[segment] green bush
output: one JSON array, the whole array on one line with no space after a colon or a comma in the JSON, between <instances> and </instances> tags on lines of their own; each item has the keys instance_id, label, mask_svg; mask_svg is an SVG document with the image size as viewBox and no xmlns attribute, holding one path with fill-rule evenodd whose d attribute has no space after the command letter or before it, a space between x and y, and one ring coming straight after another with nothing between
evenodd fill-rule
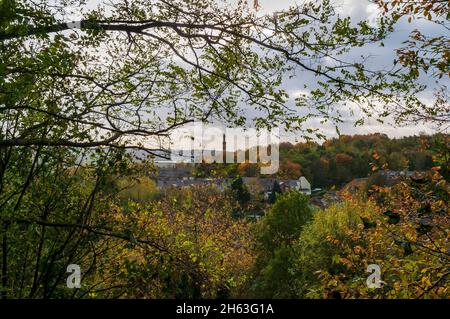
<instances>
[{"instance_id":1,"label":"green bush","mask_svg":"<svg viewBox=\"0 0 450 319\"><path fill-rule=\"evenodd\" d=\"M314 214L313 218L308 224L304 226L298 240L294 245L295 255L292 271L295 278L295 288L297 297L307 297L309 292L314 291L319 283L316 271L326 271L332 274L342 272L344 267L339 261L340 254L339 247L332 244L328 239L330 237L343 241L350 242L346 231L350 229L355 229L360 226L362 222L360 217L367 215L371 208L368 204L362 203L359 205L355 205L350 202L343 202L345 203L335 205Z\"/></svg>"},{"instance_id":2,"label":"green bush","mask_svg":"<svg viewBox=\"0 0 450 319\"><path fill-rule=\"evenodd\" d=\"M297 191L293 191L277 196L277 201L269 210L256 226L256 248L258 257L255 266L255 279L253 285L253 292L256 297L265 298L289 298L294 297L291 284L293 279L291 271L293 256L293 250L292 245L298 237L303 227L312 217L313 211L309 204L309 197Z\"/></svg>"}]
</instances>

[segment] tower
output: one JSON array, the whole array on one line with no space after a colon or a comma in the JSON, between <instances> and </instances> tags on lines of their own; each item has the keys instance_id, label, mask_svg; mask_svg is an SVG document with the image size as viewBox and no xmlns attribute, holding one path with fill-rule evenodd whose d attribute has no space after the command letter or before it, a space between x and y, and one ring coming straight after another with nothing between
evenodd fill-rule
<instances>
[{"instance_id":1,"label":"tower","mask_svg":"<svg viewBox=\"0 0 450 319\"><path fill-rule=\"evenodd\" d=\"M226 135L224 132L223 137L222 149L223 153L222 155L223 157L223 163L226 163L226 150L227 152L226 143Z\"/></svg>"}]
</instances>

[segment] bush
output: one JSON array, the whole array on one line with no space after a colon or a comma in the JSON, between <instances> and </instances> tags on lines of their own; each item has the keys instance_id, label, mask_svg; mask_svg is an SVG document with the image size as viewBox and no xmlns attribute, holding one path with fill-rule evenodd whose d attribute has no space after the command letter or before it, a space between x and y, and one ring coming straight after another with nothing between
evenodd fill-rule
<instances>
[{"instance_id":1,"label":"bush","mask_svg":"<svg viewBox=\"0 0 450 319\"><path fill-rule=\"evenodd\" d=\"M269 210L256 226L256 248L258 257L255 266L255 279L253 285L253 292L257 297L268 298L287 298L294 297L291 288L291 283L293 279L290 270L292 262L292 245L298 237L304 225L309 221L313 214L312 209L309 205L309 197L297 191L292 191L277 197L277 201Z\"/></svg>"},{"instance_id":2,"label":"bush","mask_svg":"<svg viewBox=\"0 0 450 319\"><path fill-rule=\"evenodd\" d=\"M360 216L366 216L371 209L369 205L361 203L357 205L350 202L345 202L330 207L322 211L315 213L313 218L303 229L294 247L295 253L295 260L292 271L295 277L295 288L297 297L307 297L319 287L320 283L318 275L321 270L333 274L345 271L345 267L340 261L340 247L334 244L330 239L338 239L344 241L352 241L348 236L348 230L355 230L361 226L361 220ZM353 243L355 246L362 243Z\"/></svg>"}]
</instances>

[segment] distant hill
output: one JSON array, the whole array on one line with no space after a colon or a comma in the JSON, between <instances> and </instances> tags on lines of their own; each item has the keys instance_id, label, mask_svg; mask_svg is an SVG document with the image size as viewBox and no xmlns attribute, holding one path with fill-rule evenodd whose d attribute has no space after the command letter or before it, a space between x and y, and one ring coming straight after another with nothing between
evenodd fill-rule
<instances>
[{"instance_id":1,"label":"distant hill","mask_svg":"<svg viewBox=\"0 0 450 319\"><path fill-rule=\"evenodd\" d=\"M436 153L436 147L437 141L449 141L449 135L422 135L391 139L387 135L378 133L366 135L343 135L338 138L329 139L321 143L311 142L294 144L286 142L280 143L280 168L275 177L283 179L296 179L303 175L310 181L313 187L328 188L335 186L339 188L356 178L363 178L369 176L374 169L380 168L398 171L406 170L411 171L426 171L434 166L433 157ZM242 163L233 165L211 164L197 164L194 172L195 176L206 177L213 175L225 177L237 174L249 177L258 176L259 172L258 164ZM274 177L272 176L260 176L264 177Z\"/></svg>"}]
</instances>

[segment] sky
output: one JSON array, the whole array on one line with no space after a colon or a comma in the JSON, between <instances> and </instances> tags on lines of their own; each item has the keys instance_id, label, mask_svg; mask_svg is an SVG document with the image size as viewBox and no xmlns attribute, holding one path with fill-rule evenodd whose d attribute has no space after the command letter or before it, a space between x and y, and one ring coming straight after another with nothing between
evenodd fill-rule
<instances>
[{"instance_id":1,"label":"sky","mask_svg":"<svg viewBox=\"0 0 450 319\"><path fill-rule=\"evenodd\" d=\"M395 31L384 41L384 47L378 46L374 46L370 47L370 52L371 58L369 62L373 69L381 69L391 65L395 57L395 49L401 47L401 43L407 39L411 31L416 28L425 34L433 35L443 31L433 23L426 21L421 21L415 20L410 24L405 18L395 25ZM355 127L352 118L348 112L344 112L344 119L348 115L344 122L338 125L339 130L341 134L357 134L384 133L391 137L399 137L403 136L416 135L422 132L431 134L436 131L431 127L423 124L412 125L399 127L388 123L384 124L380 123L374 119L368 119L366 123L362 126ZM376 20L380 13L376 5L366 0L332 0L336 6L337 14L344 16L349 15L354 21L367 20L372 23L376 23ZM286 8L297 2L294 0L258 0L262 11L268 13ZM336 127L332 124L326 125L320 124L320 119L312 119L306 124L312 127L320 127L323 133L328 137L337 137ZM283 86L291 96L301 91L295 78ZM423 99L430 99L432 92L433 80L421 77L420 81L430 87L423 95ZM282 139L295 142L299 138L295 134L283 133ZM447 77L442 84L449 86L450 82ZM304 76L313 78L313 74L304 74ZM366 54L369 52L357 52ZM301 81L306 81L303 77Z\"/></svg>"},{"instance_id":2,"label":"sky","mask_svg":"<svg viewBox=\"0 0 450 319\"><path fill-rule=\"evenodd\" d=\"M391 66L395 57L395 49L401 47L402 42L406 40L413 29L418 28L423 33L431 35L443 32L433 23L422 20L416 20L409 23L404 19L395 25L395 30L384 42L384 47L371 45L370 52L356 50L345 58L351 60L353 54L355 59L362 54L366 55L370 53L371 58L367 62L372 69L382 69ZM398 127L388 123L383 124L374 119L367 119L364 125L355 127L354 122L358 112L357 108L353 116L347 111L342 112L344 121L338 125L339 133L344 134L361 134L384 133L391 137L397 137L415 135L422 133L432 134L434 131L432 127L422 124ZM377 6L368 0L331 0L339 15L351 17L353 21L367 20L374 25L380 13ZM302 92L303 84L315 82L312 72L302 72L298 76L284 82L282 87L292 98L291 104L295 96ZM285 9L302 0L258 0L260 16ZM337 131L334 124L320 124L320 118L314 118L305 123L305 127L318 128L328 138L337 137ZM280 140L293 142L302 141L301 135L292 133L281 131ZM421 82L430 86L430 90L424 92L423 99L431 98L433 83L430 79L422 78ZM174 142L180 143L179 134L186 135L185 130L183 132L174 134ZM93 7L95 3L103 2L102 0L88 1ZM450 82L447 77L444 84L450 87ZM247 114L250 118L253 112L249 110ZM231 6L236 0L228 0ZM247 0L250 4L255 0ZM172 148L178 148L176 144Z\"/></svg>"},{"instance_id":3,"label":"sky","mask_svg":"<svg viewBox=\"0 0 450 319\"><path fill-rule=\"evenodd\" d=\"M398 21L395 27L395 31L384 41L384 47L376 45L370 47L370 55L371 57L368 62L372 69L381 69L391 67L395 57L395 49L401 47L403 41L407 39L410 33L414 28L418 28L422 33L431 35L441 32L434 23L426 21L414 21L410 23L405 19ZM351 115L347 110L342 112L344 121L338 125L339 132L346 135L361 134L383 133L392 138L406 136L417 135L423 133L431 134L435 132L433 128L425 124L421 124L402 126L395 126L391 123L381 123L374 119L367 119L363 126L354 126L355 117L359 110L355 109L355 115ZM376 24L376 21L380 14L376 5L366 0L332 0L336 6L337 13L342 16L350 16L353 21L367 20L372 24ZM296 77L283 83L283 87L288 93L292 97L302 92L304 82L314 82L314 75L310 72L302 72L301 77ZM283 10L296 3L296 0L259 0L259 15L270 14L276 11ZM320 118L314 118L305 123L305 127L320 128L321 132L328 138L337 137L337 132L335 124L320 124ZM295 143L303 140L299 133L291 133L280 130L280 140ZM423 98L430 98L432 94L433 80L425 78L420 78L421 83L427 84L431 88L424 93ZM367 55L369 52L361 51L354 51L355 58L362 54ZM175 142L174 149L180 141L179 135L175 134ZM447 77L445 84L450 85Z\"/></svg>"}]
</instances>

